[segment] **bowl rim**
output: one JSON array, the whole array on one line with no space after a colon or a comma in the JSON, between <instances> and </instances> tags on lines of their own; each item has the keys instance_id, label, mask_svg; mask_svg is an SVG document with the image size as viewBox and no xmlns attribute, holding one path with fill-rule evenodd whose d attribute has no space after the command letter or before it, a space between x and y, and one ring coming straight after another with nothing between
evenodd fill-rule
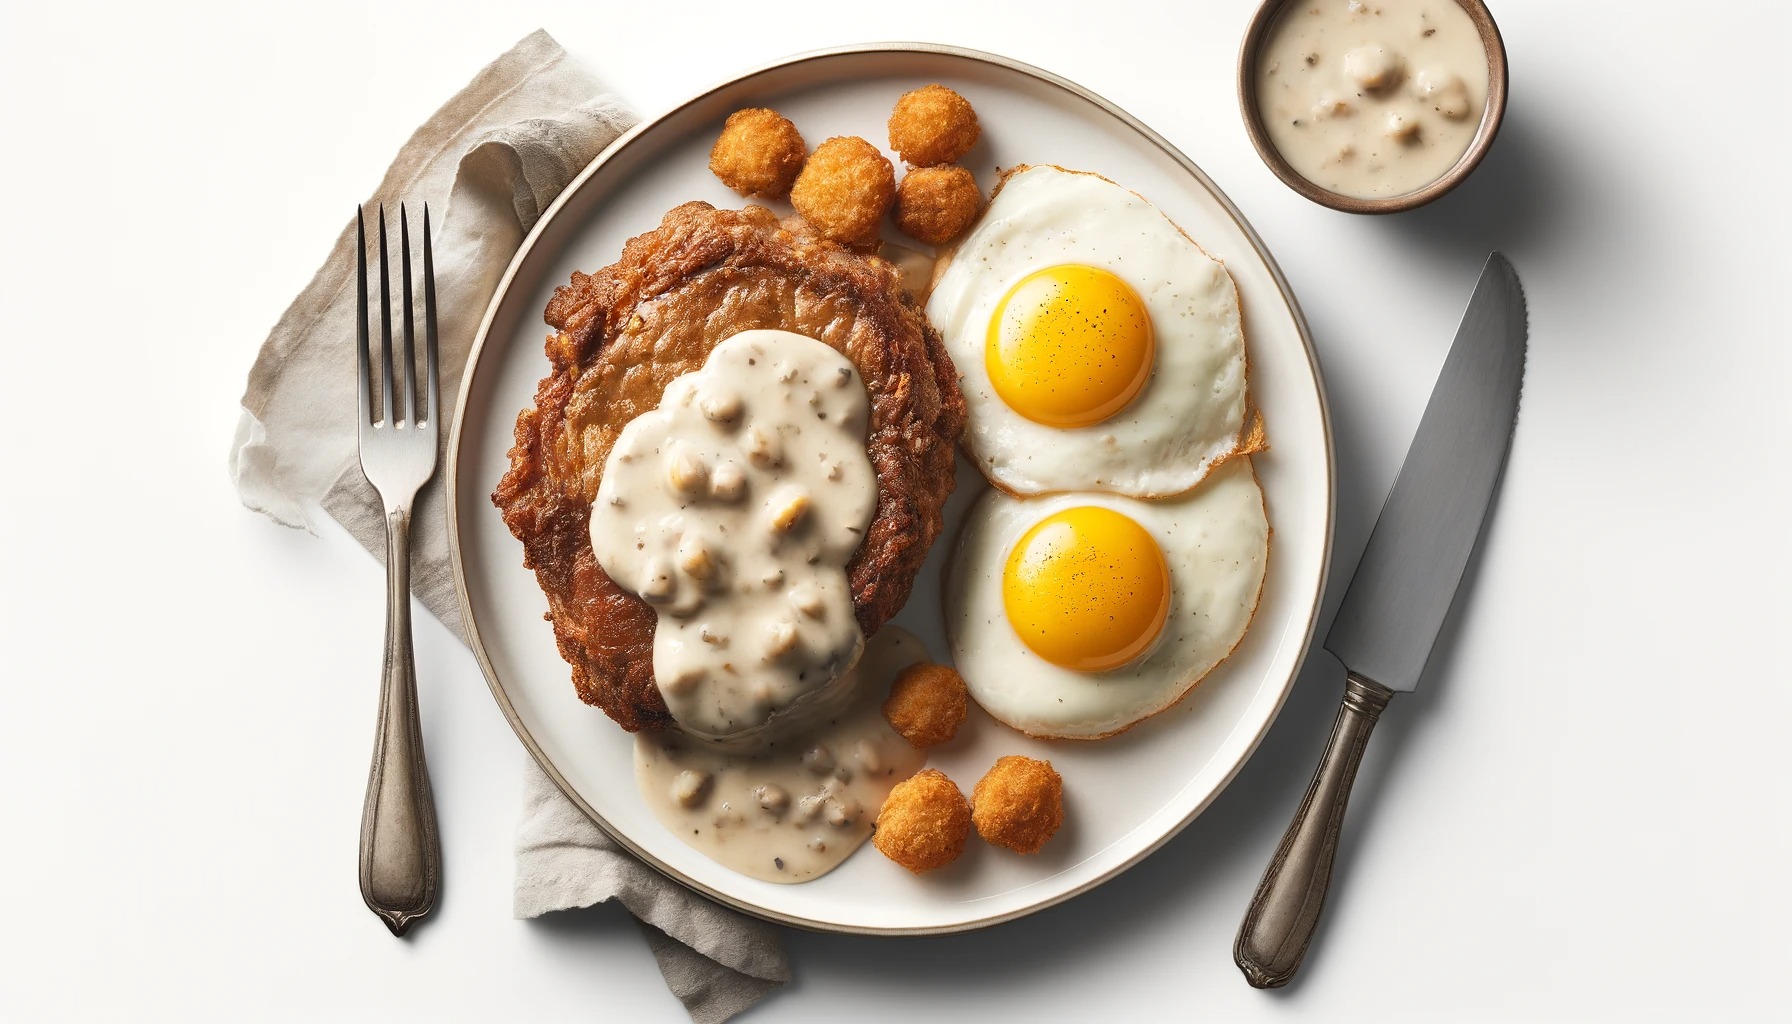
<instances>
[{"instance_id":1,"label":"bowl rim","mask_svg":"<svg viewBox=\"0 0 1792 1024\"><path fill-rule=\"evenodd\" d=\"M1239 104L1246 132L1261 159L1285 185L1311 201L1341 212L1360 214L1391 214L1424 206L1451 191L1473 172L1491 147L1499 131L1506 108L1508 85L1508 63L1502 35L1484 0L1453 0L1470 17L1480 35L1488 65L1488 89L1481 121L1465 152L1449 170L1423 188L1397 196L1377 198L1352 197L1326 189L1301 175L1283 157L1269 137L1258 106L1254 71L1257 53L1271 25L1285 6L1298 0L1263 0L1256 10L1242 40L1237 61L1237 84Z\"/></svg>"}]
</instances>

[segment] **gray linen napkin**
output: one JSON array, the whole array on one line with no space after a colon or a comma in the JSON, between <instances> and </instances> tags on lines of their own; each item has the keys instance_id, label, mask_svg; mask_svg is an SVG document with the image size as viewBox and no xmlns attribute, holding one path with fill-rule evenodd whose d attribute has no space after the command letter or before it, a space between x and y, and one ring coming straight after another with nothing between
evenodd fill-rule
<instances>
[{"instance_id":1,"label":"gray linen napkin","mask_svg":"<svg viewBox=\"0 0 1792 1024\"><path fill-rule=\"evenodd\" d=\"M475 331L501 275L536 219L574 175L633 122L635 116L543 31L536 31L494 61L414 132L365 206L433 199L442 394L455 395ZM229 465L244 505L288 526L310 528L311 509L318 505L379 559L385 550L382 505L359 471L354 420L355 231L349 223L321 268L265 339L249 376ZM520 919L616 899L638 918L668 984L698 1024L717 1024L744 1010L791 977L778 928L709 902L633 859L589 820L529 760L524 780L524 809L518 832L514 911ZM412 591L456 635L464 635L449 563L441 472L419 496L414 522Z\"/></svg>"}]
</instances>

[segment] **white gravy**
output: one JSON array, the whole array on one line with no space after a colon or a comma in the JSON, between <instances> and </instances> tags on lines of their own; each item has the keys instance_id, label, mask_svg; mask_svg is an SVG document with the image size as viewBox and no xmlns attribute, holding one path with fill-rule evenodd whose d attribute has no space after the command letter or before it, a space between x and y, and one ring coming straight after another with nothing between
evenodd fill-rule
<instances>
[{"instance_id":1,"label":"white gravy","mask_svg":"<svg viewBox=\"0 0 1792 1024\"><path fill-rule=\"evenodd\" d=\"M1478 129L1487 94L1488 72L1485 50L1473 21L1454 0L1297 0L1286 5L1266 35L1256 61L1259 112L1275 148L1300 175L1333 192L1359 198L1386 198L1412 193L1443 176L1462 156Z\"/></svg>"},{"instance_id":2,"label":"white gravy","mask_svg":"<svg viewBox=\"0 0 1792 1024\"><path fill-rule=\"evenodd\" d=\"M872 638L855 668L843 674L843 686L853 699L830 715L800 714L801 723L784 739L771 741L760 751L745 754L678 731L636 735L636 779L645 802L664 825L684 842L729 868L762 880L791 883L806 881L832 870L868 838L877 814L893 787L919 770L927 758L889 728L880 707L897 672L927 658L921 641L898 627L886 626Z\"/></svg>"},{"instance_id":3,"label":"white gravy","mask_svg":"<svg viewBox=\"0 0 1792 1024\"><path fill-rule=\"evenodd\" d=\"M847 357L822 342L789 331L740 332L717 346L702 367L667 384L660 406L627 424L609 456L589 521L597 562L620 585L644 598L656 611L653 671L669 710L684 731L747 750L774 740L799 706L845 701L848 672L864 648L844 570L871 520L877 496L875 475L865 450L870 402L861 378Z\"/></svg>"}]
</instances>

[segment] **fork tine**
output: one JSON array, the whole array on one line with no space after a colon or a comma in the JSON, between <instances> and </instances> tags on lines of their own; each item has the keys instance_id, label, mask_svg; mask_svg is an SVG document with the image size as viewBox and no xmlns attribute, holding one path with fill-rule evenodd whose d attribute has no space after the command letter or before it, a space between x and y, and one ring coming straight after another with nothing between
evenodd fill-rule
<instances>
[{"instance_id":1,"label":"fork tine","mask_svg":"<svg viewBox=\"0 0 1792 1024\"><path fill-rule=\"evenodd\" d=\"M432 425L439 424L440 392L439 375L437 361L438 351L434 277L429 207L426 201L424 207L423 236L423 261L426 355L427 414Z\"/></svg>"},{"instance_id":2,"label":"fork tine","mask_svg":"<svg viewBox=\"0 0 1792 1024\"><path fill-rule=\"evenodd\" d=\"M380 252L381 348L381 363L382 379L381 384L382 406L381 422L390 425L395 420L394 405L394 390L388 257L387 232L382 202L380 210L379 248Z\"/></svg>"},{"instance_id":3,"label":"fork tine","mask_svg":"<svg viewBox=\"0 0 1792 1024\"><path fill-rule=\"evenodd\" d=\"M401 249L403 321L402 330L402 343L403 375L405 391L404 400L404 422L409 429L417 425L417 404L418 400L414 342L411 254L408 227L408 215L405 205L401 202Z\"/></svg>"},{"instance_id":4,"label":"fork tine","mask_svg":"<svg viewBox=\"0 0 1792 1024\"><path fill-rule=\"evenodd\" d=\"M358 401L360 424L371 423L370 354L369 350L368 299L366 257L366 245L363 209L357 205L357 286L358 304L357 337Z\"/></svg>"}]
</instances>

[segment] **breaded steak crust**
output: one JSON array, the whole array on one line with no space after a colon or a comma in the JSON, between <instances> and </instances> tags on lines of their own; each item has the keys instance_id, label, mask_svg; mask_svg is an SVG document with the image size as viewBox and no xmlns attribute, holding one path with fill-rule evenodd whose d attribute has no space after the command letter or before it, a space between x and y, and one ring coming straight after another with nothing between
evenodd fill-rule
<instances>
[{"instance_id":1,"label":"breaded steak crust","mask_svg":"<svg viewBox=\"0 0 1792 1024\"><path fill-rule=\"evenodd\" d=\"M942 508L953 487L954 447L965 424L965 403L941 340L887 262L859 256L801 230L787 230L763 207L728 212L694 201L669 211L658 228L629 241L617 263L557 289L545 312L551 372L538 385L534 406L519 413L509 467L492 497L547 597L557 643L581 699L600 707L628 731L669 727L673 722L653 678L651 645L657 616L647 604L612 581L597 563L588 535L589 512L608 454L626 424L657 406L668 382L701 367L716 344L741 331L766 327L806 334L837 348L855 364L870 393L868 452L879 487L874 519L847 570L857 617L867 637L902 607L931 544L942 528Z\"/></svg>"}]
</instances>

